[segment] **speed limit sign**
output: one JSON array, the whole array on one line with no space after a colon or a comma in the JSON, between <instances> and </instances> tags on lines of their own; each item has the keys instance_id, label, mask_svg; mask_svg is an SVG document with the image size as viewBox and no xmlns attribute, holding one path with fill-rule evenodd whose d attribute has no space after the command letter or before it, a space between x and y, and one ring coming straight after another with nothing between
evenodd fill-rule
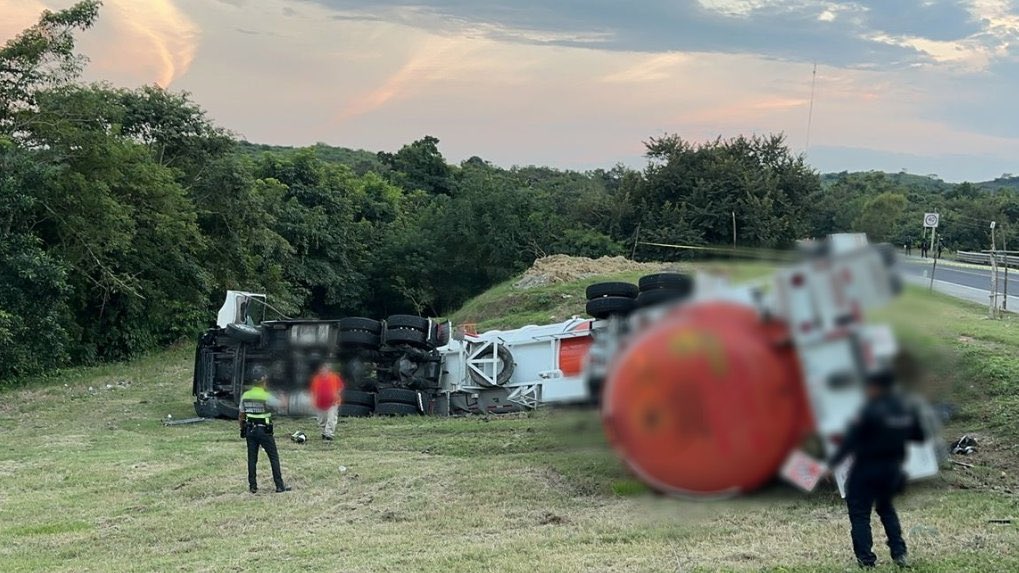
<instances>
[{"instance_id":1,"label":"speed limit sign","mask_svg":"<svg viewBox=\"0 0 1019 573\"><path fill-rule=\"evenodd\" d=\"M937 228L939 223L939 213L925 213L923 221L923 226L926 228Z\"/></svg>"}]
</instances>

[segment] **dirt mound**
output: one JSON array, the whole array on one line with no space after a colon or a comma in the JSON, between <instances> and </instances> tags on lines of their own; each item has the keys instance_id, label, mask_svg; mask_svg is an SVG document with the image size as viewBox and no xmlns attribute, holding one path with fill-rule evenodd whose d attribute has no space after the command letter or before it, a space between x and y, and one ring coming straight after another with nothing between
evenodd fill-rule
<instances>
[{"instance_id":1,"label":"dirt mound","mask_svg":"<svg viewBox=\"0 0 1019 573\"><path fill-rule=\"evenodd\" d=\"M513 286L523 289L554 284L565 283L593 276L629 272L657 272L662 270L666 267L661 263L642 263L629 260L622 256L608 257L603 257L596 259L563 255L552 255L537 260Z\"/></svg>"}]
</instances>

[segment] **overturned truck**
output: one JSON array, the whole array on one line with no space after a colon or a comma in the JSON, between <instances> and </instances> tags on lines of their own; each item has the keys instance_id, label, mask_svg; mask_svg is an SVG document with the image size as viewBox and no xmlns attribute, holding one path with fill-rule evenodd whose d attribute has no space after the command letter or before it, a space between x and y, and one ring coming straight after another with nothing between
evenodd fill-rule
<instances>
[{"instance_id":1,"label":"overturned truck","mask_svg":"<svg viewBox=\"0 0 1019 573\"><path fill-rule=\"evenodd\" d=\"M230 290L218 317L217 326L202 334L196 350L193 385L196 412L203 417L236 417L238 396L253 382L253 372L264 367L269 373L271 386L283 397L282 413L307 413L305 390L312 375L310 366L322 358L337 362L346 384L340 414L344 416L431 414L503 413L532 408L543 402L578 402L588 400L589 391L583 375L583 360L591 343L589 319L575 318L557 324L478 333L462 328L454 330L451 323L410 315L393 315L382 321L357 316L335 320L264 320L265 295Z\"/></svg>"},{"instance_id":2,"label":"overturned truck","mask_svg":"<svg viewBox=\"0 0 1019 573\"><path fill-rule=\"evenodd\" d=\"M793 260L756 284L735 285L705 274L660 273L643 277L635 284L620 282L595 283L587 288L587 318L576 317L555 324L481 333L417 316L396 315L382 321L365 318L330 320L264 320L265 297L231 290L214 327L202 336L196 351L193 389L198 415L235 417L237 400L258 366L266 368L277 391L285 397L280 413L305 414L310 365L322 358L336 359L347 382L341 415L508 413L548 403L598 403L609 441L635 474L659 491L696 496L723 496L755 489L780 472L796 475L817 469L790 465L798 446L811 442L815 453L831 455L864 399L863 382L870 375L893 367L901 353L889 327L865 322L865 312L888 303L902 290L893 248L869 245L863 235L835 235L822 242L804 244ZM937 474L939 449L934 439L911 447L905 470L914 479ZM937 430L929 409L925 410L926 425Z\"/></svg>"}]
</instances>

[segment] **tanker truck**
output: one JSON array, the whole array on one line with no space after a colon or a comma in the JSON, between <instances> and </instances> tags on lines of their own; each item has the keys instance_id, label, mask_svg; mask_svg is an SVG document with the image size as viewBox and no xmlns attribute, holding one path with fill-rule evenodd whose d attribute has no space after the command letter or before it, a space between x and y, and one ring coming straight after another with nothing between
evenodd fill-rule
<instances>
[{"instance_id":1,"label":"tanker truck","mask_svg":"<svg viewBox=\"0 0 1019 573\"><path fill-rule=\"evenodd\" d=\"M597 404L611 444L635 474L658 491L703 497L722 496L753 490L775 477L804 444L813 441L815 453L831 453L864 398L862 382L869 372L888 367L899 350L889 327L864 323L864 311L887 304L901 289L892 249L867 244L864 235L835 235L824 241L801 246L799 261L782 267L767 280L737 286L708 274L659 273L642 277L637 284L606 282L588 286L586 312L593 318L575 317L555 324L482 332L418 316L395 315L381 321L358 317L329 320L264 320L265 296L253 293L229 291L215 327L204 334L196 350L193 386L196 411L202 416L236 417L236 403L257 365L267 368L274 387L285 396L281 414L310 414L306 393L310 364L321 358L337 359L347 384L340 412L343 416L501 413L532 409L544 404ZM908 474L917 479L937 473L936 445L932 442L910 449Z\"/></svg>"}]
</instances>

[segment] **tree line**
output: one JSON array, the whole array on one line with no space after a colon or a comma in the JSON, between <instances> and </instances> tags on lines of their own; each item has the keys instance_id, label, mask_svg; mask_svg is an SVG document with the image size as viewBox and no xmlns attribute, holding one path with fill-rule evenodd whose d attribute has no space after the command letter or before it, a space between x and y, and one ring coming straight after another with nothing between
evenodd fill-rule
<instances>
[{"instance_id":1,"label":"tree line","mask_svg":"<svg viewBox=\"0 0 1019 573\"><path fill-rule=\"evenodd\" d=\"M476 156L453 166L439 153L437 138L426 136L391 153L372 154L319 145L298 150L250 144L213 124L188 95L150 86L128 89L79 80L84 60L75 50L75 34L91 27L99 16L100 1L84 0L65 10L44 13L38 23L0 47L0 381L68 365L122 359L196 335L210 325L227 288L265 292L284 315L327 317L411 312L438 316L456 309L465 300L527 268L538 257L558 253L581 256L630 255L636 241L685 245L729 245L735 220L738 245L780 249L806 237L857 229L897 243L919 235L919 212L940 208L950 247L979 248L989 240L982 219L1004 221L1019 213L1019 202L1012 191L989 192L965 185L931 191L907 185L882 174L842 174L823 180L775 134L692 143L672 135L647 141L647 165L641 170L619 166L582 173L542 167L500 168ZM686 256L683 251L642 246L636 258L663 260Z\"/></svg>"}]
</instances>

